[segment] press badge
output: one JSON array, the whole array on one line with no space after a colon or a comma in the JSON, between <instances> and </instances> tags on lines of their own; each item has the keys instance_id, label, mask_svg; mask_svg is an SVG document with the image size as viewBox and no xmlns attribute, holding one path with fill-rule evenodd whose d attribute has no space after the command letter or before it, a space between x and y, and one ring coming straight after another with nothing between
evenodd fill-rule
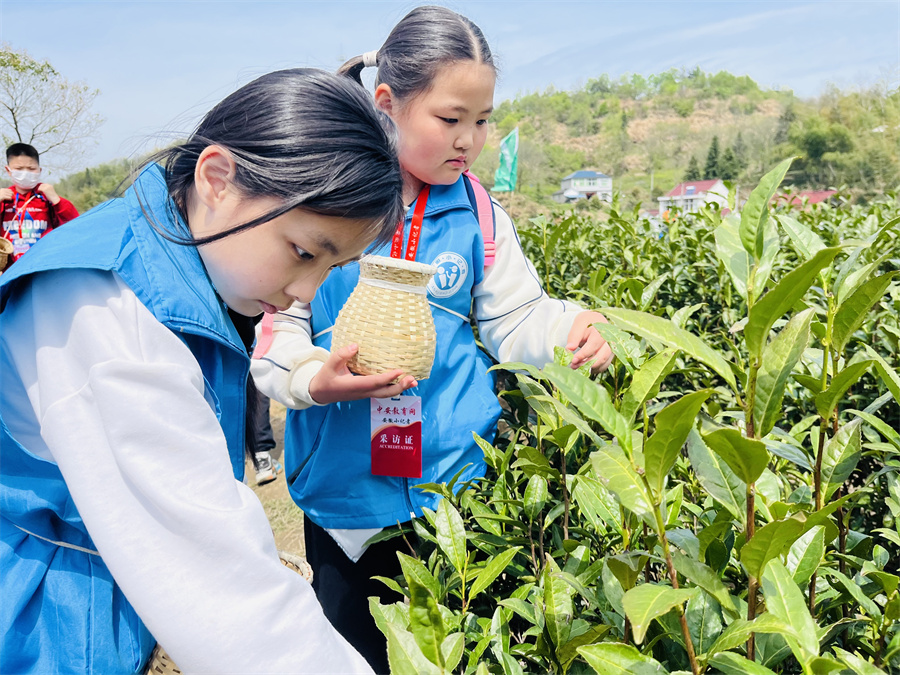
<instances>
[{"instance_id":1,"label":"press badge","mask_svg":"<svg viewBox=\"0 0 900 675\"><path fill-rule=\"evenodd\" d=\"M371 440L371 473L375 475L396 477L421 478L422 474L421 444L421 396L402 395L394 398L370 398Z\"/></svg>"}]
</instances>

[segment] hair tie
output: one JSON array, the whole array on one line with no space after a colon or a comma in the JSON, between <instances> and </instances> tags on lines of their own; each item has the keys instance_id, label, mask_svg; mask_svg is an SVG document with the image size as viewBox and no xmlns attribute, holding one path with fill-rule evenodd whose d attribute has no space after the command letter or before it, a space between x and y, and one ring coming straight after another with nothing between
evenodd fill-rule
<instances>
[{"instance_id":1,"label":"hair tie","mask_svg":"<svg viewBox=\"0 0 900 675\"><path fill-rule=\"evenodd\" d=\"M362 55L363 67L373 67L377 66L377 58L378 50L373 50L368 52L367 52Z\"/></svg>"}]
</instances>

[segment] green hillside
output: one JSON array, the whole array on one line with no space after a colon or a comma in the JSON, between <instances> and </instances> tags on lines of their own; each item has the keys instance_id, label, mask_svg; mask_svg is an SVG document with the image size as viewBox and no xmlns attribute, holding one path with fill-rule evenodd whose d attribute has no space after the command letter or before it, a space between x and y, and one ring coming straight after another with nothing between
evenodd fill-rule
<instances>
[{"instance_id":1,"label":"green hillside","mask_svg":"<svg viewBox=\"0 0 900 675\"><path fill-rule=\"evenodd\" d=\"M493 116L488 141L473 170L489 186L494 180L500 139L518 125L520 132L518 194L500 196L518 217L526 217L558 206L550 199L563 177L578 169L591 169L610 175L624 207L656 208L656 199L687 177L719 177L746 186L754 186L766 168L789 156L798 156L785 183L800 189L842 188L856 200L868 200L900 185L900 91L875 88L852 91L830 89L816 100L799 100L792 92L761 89L751 78L723 72L709 74L697 69L690 72L673 70L646 78L636 74L614 80L607 75L590 80L581 90L532 93L499 103ZM59 183L59 190L83 211L103 200L124 180L133 163L121 159L71 175ZM596 208L591 203L577 208ZM718 152L709 152L714 142Z\"/></svg>"},{"instance_id":2,"label":"green hillside","mask_svg":"<svg viewBox=\"0 0 900 675\"><path fill-rule=\"evenodd\" d=\"M754 185L767 167L788 156L799 157L785 183L805 190L845 186L856 196L868 198L898 186L900 171L900 92L875 88L857 91L842 91L832 88L816 100L800 100L789 91L763 90L752 79L721 72L711 75L697 69L689 72L674 70L646 78L636 74L614 80L605 75L589 81L581 90L566 92L550 89L503 102L496 108L489 140L473 170L489 185L497 164L499 140L517 125L520 131L519 190L524 196L545 205L562 177L578 169L591 169L610 175L626 206L640 202L653 209L656 198L684 179L693 160L702 177L715 138L719 149L714 177L728 178L742 185Z\"/></svg>"}]
</instances>

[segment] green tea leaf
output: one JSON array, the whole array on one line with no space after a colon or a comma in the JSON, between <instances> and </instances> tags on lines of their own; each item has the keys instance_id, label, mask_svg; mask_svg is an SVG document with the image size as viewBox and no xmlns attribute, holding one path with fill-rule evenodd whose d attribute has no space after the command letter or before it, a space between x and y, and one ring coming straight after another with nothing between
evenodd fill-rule
<instances>
[{"instance_id":1,"label":"green tea leaf","mask_svg":"<svg viewBox=\"0 0 900 675\"><path fill-rule=\"evenodd\" d=\"M780 619L770 613L765 613L751 621L740 619L734 620L719 637L709 651L710 654L716 654L740 647L746 643L752 634L780 634L789 633L792 629Z\"/></svg>"},{"instance_id":2,"label":"green tea leaf","mask_svg":"<svg viewBox=\"0 0 900 675\"><path fill-rule=\"evenodd\" d=\"M866 661L857 655L837 647L833 647L834 652L842 662L852 669L856 675L884 675L885 671Z\"/></svg>"},{"instance_id":3,"label":"green tea leaf","mask_svg":"<svg viewBox=\"0 0 900 675\"><path fill-rule=\"evenodd\" d=\"M658 661L641 653L634 646L618 643L607 642L577 648L579 652L595 672L605 675L666 675L667 672Z\"/></svg>"},{"instance_id":4,"label":"green tea leaf","mask_svg":"<svg viewBox=\"0 0 900 675\"><path fill-rule=\"evenodd\" d=\"M838 582L838 588L843 588L859 605L871 618L880 622L881 618L881 611L875 602L865 594L856 582L837 570L833 569L823 569L823 575L828 576L834 579Z\"/></svg>"},{"instance_id":5,"label":"green tea leaf","mask_svg":"<svg viewBox=\"0 0 900 675\"><path fill-rule=\"evenodd\" d=\"M740 480L747 484L756 482L768 464L769 460L769 454L764 443L758 440L746 438L737 428L722 428L703 436L706 445L714 451L724 461Z\"/></svg>"},{"instance_id":6,"label":"green tea leaf","mask_svg":"<svg viewBox=\"0 0 900 675\"><path fill-rule=\"evenodd\" d=\"M676 571L714 598L724 610L736 618L738 609L726 585L711 568L704 564L679 551L675 550L671 553Z\"/></svg>"},{"instance_id":7,"label":"green tea leaf","mask_svg":"<svg viewBox=\"0 0 900 675\"><path fill-rule=\"evenodd\" d=\"M672 321L677 327L684 328L689 318L708 303L697 303L690 306L682 307L675 311L671 318Z\"/></svg>"},{"instance_id":8,"label":"green tea leaf","mask_svg":"<svg viewBox=\"0 0 900 675\"><path fill-rule=\"evenodd\" d=\"M643 641L652 620L661 616L676 607L683 605L696 591L692 589L675 589L667 586L645 583L628 590L623 597L623 604L626 615L631 621L635 642L639 644Z\"/></svg>"},{"instance_id":9,"label":"green tea leaf","mask_svg":"<svg viewBox=\"0 0 900 675\"><path fill-rule=\"evenodd\" d=\"M526 486L523 501L524 513L530 522L537 520L548 498L548 489L547 480L541 475L535 474L530 477Z\"/></svg>"},{"instance_id":10,"label":"green tea leaf","mask_svg":"<svg viewBox=\"0 0 900 675\"><path fill-rule=\"evenodd\" d=\"M546 389L539 383L524 375L517 374L516 379L520 390L528 400L532 408L548 422L552 426L555 415L555 408L551 405L544 401L549 395Z\"/></svg>"},{"instance_id":11,"label":"green tea leaf","mask_svg":"<svg viewBox=\"0 0 900 675\"><path fill-rule=\"evenodd\" d=\"M571 586L558 576L559 568L548 554L546 565L543 572L543 608L545 623L545 635L549 636L552 645L558 649L568 641L574 612Z\"/></svg>"},{"instance_id":12,"label":"green tea leaf","mask_svg":"<svg viewBox=\"0 0 900 675\"><path fill-rule=\"evenodd\" d=\"M612 492L623 506L640 517L652 517L652 502L644 487L643 482L634 469L631 463L619 447L610 445L591 454L591 459L595 474L604 484L607 489Z\"/></svg>"},{"instance_id":13,"label":"green tea leaf","mask_svg":"<svg viewBox=\"0 0 900 675\"><path fill-rule=\"evenodd\" d=\"M596 421L625 447L631 450L631 431L629 422L617 411L606 389L582 374L569 368L555 364L547 364L543 370L550 380L584 415Z\"/></svg>"},{"instance_id":14,"label":"green tea leaf","mask_svg":"<svg viewBox=\"0 0 900 675\"><path fill-rule=\"evenodd\" d=\"M560 401L550 396L544 395L526 397L530 404L538 402L546 409L552 408L562 420L573 426L579 431L589 438L595 445L602 445L604 441L592 430L590 426L578 413L574 408L570 408Z\"/></svg>"},{"instance_id":15,"label":"green tea leaf","mask_svg":"<svg viewBox=\"0 0 900 675\"><path fill-rule=\"evenodd\" d=\"M412 634L392 624L387 624L387 647L390 670L393 675L441 675L441 669L429 660L422 652Z\"/></svg>"},{"instance_id":16,"label":"green tea leaf","mask_svg":"<svg viewBox=\"0 0 900 675\"><path fill-rule=\"evenodd\" d=\"M640 307L642 311L648 311L661 286L669 277L668 273L660 275L647 284L641 294L641 300Z\"/></svg>"},{"instance_id":17,"label":"green tea leaf","mask_svg":"<svg viewBox=\"0 0 900 675\"><path fill-rule=\"evenodd\" d=\"M398 602L391 605L381 605L377 596L368 597L368 603L370 612L379 630L386 636L388 632L387 626L389 623L394 624L399 628L407 628L409 622L408 615L408 611L405 604L399 603L404 607L401 612L397 606Z\"/></svg>"},{"instance_id":18,"label":"green tea leaf","mask_svg":"<svg viewBox=\"0 0 900 675\"><path fill-rule=\"evenodd\" d=\"M737 384L733 373L727 361L715 350L694 334L678 327L670 321L650 314L619 308L604 308L604 315L618 326L646 339L660 342L671 348L679 349L709 367L723 378L733 390L737 392Z\"/></svg>"},{"instance_id":19,"label":"green tea leaf","mask_svg":"<svg viewBox=\"0 0 900 675\"><path fill-rule=\"evenodd\" d=\"M440 648L446 635L443 624L443 620L434 594L426 587L414 579L409 579L410 605L409 611L410 623L409 627L417 644L426 658L438 667L443 667L443 656Z\"/></svg>"},{"instance_id":20,"label":"green tea leaf","mask_svg":"<svg viewBox=\"0 0 900 675\"><path fill-rule=\"evenodd\" d=\"M900 451L900 433L899 433L882 420L866 412L855 410L846 410L847 413L861 418L870 426L876 430L898 451Z\"/></svg>"},{"instance_id":21,"label":"green tea leaf","mask_svg":"<svg viewBox=\"0 0 900 675\"><path fill-rule=\"evenodd\" d=\"M900 403L900 376L880 355L867 345L863 345L866 352L875 362L876 367L882 380L897 402Z\"/></svg>"},{"instance_id":22,"label":"green tea leaf","mask_svg":"<svg viewBox=\"0 0 900 675\"><path fill-rule=\"evenodd\" d=\"M492 557L473 583L469 595L470 600L475 598L478 594L485 590L500 574L504 572L521 547L517 546L516 547L508 548Z\"/></svg>"},{"instance_id":23,"label":"green tea leaf","mask_svg":"<svg viewBox=\"0 0 900 675\"><path fill-rule=\"evenodd\" d=\"M446 499L441 499L438 505L435 520L436 537L438 545L459 573L463 576L467 558L465 528L462 518L454 506Z\"/></svg>"},{"instance_id":24,"label":"green tea leaf","mask_svg":"<svg viewBox=\"0 0 900 675\"><path fill-rule=\"evenodd\" d=\"M753 359L760 360L769 332L775 321L793 307L795 303L803 297L812 284L820 270L830 264L840 250L836 247L822 250L810 259L786 275L750 309L748 322L743 332L746 339L748 351Z\"/></svg>"},{"instance_id":25,"label":"green tea leaf","mask_svg":"<svg viewBox=\"0 0 900 675\"><path fill-rule=\"evenodd\" d=\"M792 544L788 553L786 567L791 573L793 579L798 586L803 587L807 584L824 559L825 547L825 526L817 526L804 533Z\"/></svg>"},{"instance_id":26,"label":"green tea leaf","mask_svg":"<svg viewBox=\"0 0 900 675\"><path fill-rule=\"evenodd\" d=\"M446 671L452 672L458 665L461 660L464 653L465 643L465 635L461 632L456 632L447 636L441 646L441 652L443 656Z\"/></svg>"},{"instance_id":27,"label":"green tea leaf","mask_svg":"<svg viewBox=\"0 0 900 675\"><path fill-rule=\"evenodd\" d=\"M693 428L688 436L688 452L692 467L695 472L700 483L704 488L715 500L721 504L738 520L742 523L746 523L746 484L737 477L724 461L710 451L697 431Z\"/></svg>"},{"instance_id":28,"label":"green tea leaf","mask_svg":"<svg viewBox=\"0 0 900 675\"><path fill-rule=\"evenodd\" d=\"M685 617L696 653L705 653L713 644L722 631L723 625L721 610L719 604L715 599L708 595L701 593L694 595L689 599L685 608Z\"/></svg>"},{"instance_id":29,"label":"green tea leaf","mask_svg":"<svg viewBox=\"0 0 900 675\"><path fill-rule=\"evenodd\" d=\"M682 396L678 401L670 404L657 413L654 419L656 430L644 446L644 467L646 478L655 497L661 495L666 477L672 468L683 446L703 403L713 393L707 389Z\"/></svg>"},{"instance_id":30,"label":"green tea leaf","mask_svg":"<svg viewBox=\"0 0 900 675\"><path fill-rule=\"evenodd\" d=\"M795 248L802 258L807 260L826 247L821 238L807 226L802 224L792 217L785 215L780 215L775 218L781 224Z\"/></svg>"},{"instance_id":31,"label":"green tea leaf","mask_svg":"<svg viewBox=\"0 0 900 675\"><path fill-rule=\"evenodd\" d=\"M717 654L711 658L709 663L724 675L775 675L775 672L758 663L749 660L745 657L733 652L723 652Z\"/></svg>"},{"instance_id":32,"label":"green tea leaf","mask_svg":"<svg viewBox=\"0 0 900 675\"><path fill-rule=\"evenodd\" d=\"M519 362L504 362L493 366L488 369L488 373L497 370L504 370L512 373L516 373L520 371L528 374L535 380L539 380L543 378L540 369L530 364Z\"/></svg>"},{"instance_id":33,"label":"green tea leaf","mask_svg":"<svg viewBox=\"0 0 900 675\"><path fill-rule=\"evenodd\" d=\"M559 660L564 670L568 668L574 659L578 658L579 654L579 648L599 642L611 629L611 626L605 625L594 625L585 632L578 635L570 639L558 652L559 656Z\"/></svg>"},{"instance_id":34,"label":"green tea leaf","mask_svg":"<svg viewBox=\"0 0 900 675\"><path fill-rule=\"evenodd\" d=\"M440 584L421 561L404 554L398 551L397 556L399 560L403 574L406 579L408 584L415 582L425 587L432 593L435 598L441 598L441 593Z\"/></svg>"},{"instance_id":35,"label":"green tea leaf","mask_svg":"<svg viewBox=\"0 0 900 675\"><path fill-rule=\"evenodd\" d=\"M840 400L849 388L858 381L875 361L869 360L855 362L846 367L833 377L827 389L814 397L817 411L823 419L830 419L832 413Z\"/></svg>"},{"instance_id":36,"label":"green tea leaf","mask_svg":"<svg viewBox=\"0 0 900 675\"><path fill-rule=\"evenodd\" d=\"M634 587L645 565L649 559L648 555L637 552L627 552L606 557L606 564L625 590L629 590Z\"/></svg>"},{"instance_id":37,"label":"green tea leaf","mask_svg":"<svg viewBox=\"0 0 900 675\"><path fill-rule=\"evenodd\" d=\"M609 345L617 361L625 366L626 370L630 373L634 372L635 368L634 364L640 362L644 352L639 341L628 333L608 323L598 323L593 325Z\"/></svg>"},{"instance_id":38,"label":"green tea leaf","mask_svg":"<svg viewBox=\"0 0 900 675\"><path fill-rule=\"evenodd\" d=\"M579 475L572 490L572 495L576 504L583 514L598 532L602 534L607 527L616 532L623 534L619 515L619 506L615 499L603 485L602 482L590 476Z\"/></svg>"},{"instance_id":39,"label":"green tea leaf","mask_svg":"<svg viewBox=\"0 0 900 675\"><path fill-rule=\"evenodd\" d=\"M880 571L866 572L866 576L877 580L887 594L890 595L894 593L900 585L900 578L896 575Z\"/></svg>"},{"instance_id":40,"label":"green tea leaf","mask_svg":"<svg viewBox=\"0 0 900 675\"><path fill-rule=\"evenodd\" d=\"M790 573L778 559L769 562L762 576L762 587L768 610L794 630L791 636L784 636L800 663L804 663L819 655L819 646L817 636L817 626L807 607L805 597L793 580Z\"/></svg>"},{"instance_id":41,"label":"green tea leaf","mask_svg":"<svg viewBox=\"0 0 900 675\"><path fill-rule=\"evenodd\" d=\"M780 243L778 229L773 219L768 219L764 227L764 238L763 251L755 270L751 275L748 287L748 295L752 305L765 289L772 271L777 255L780 250Z\"/></svg>"},{"instance_id":42,"label":"green tea leaf","mask_svg":"<svg viewBox=\"0 0 900 675\"><path fill-rule=\"evenodd\" d=\"M860 327L872 308L884 295L887 288L900 271L887 273L869 280L862 284L856 291L840 304L834 317L832 333L832 346L838 354L842 353L851 336Z\"/></svg>"},{"instance_id":43,"label":"green tea leaf","mask_svg":"<svg viewBox=\"0 0 900 675\"><path fill-rule=\"evenodd\" d=\"M752 539L745 544L741 550L740 558L749 575L757 578L761 576L768 563L780 555L798 539L804 528L804 523L797 519L792 518L784 520L774 521L757 530Z\"/></svg>"},{"instance_id":44,"label":"green tea leaf","mask_svg":"<svg viewBox=\"0 0 900 675\"><path fill-rule=\"evenodd\" d=\"M624 392L620 408L620 412L629 422L633 421L636 414L644 403L657 395L662 382L671 371L674 366L677 354L676 350L667 349L649 359L639 368L635 371L629 388Z\"/></svg>"},{"instance_id":45,"label":"green tea leaf","mask_svg":"<svg viewBox=\"0 0 900 675\"><path fill-rule=\"evenodd\" d=\"M741 242L744 248L755 260L759 260L763 254L765 228L768 217L769 204L794 159L790 158L780 163L777 167L764 175L757 186L751 193L741 212L741 220L739 232Z\"/></svg>"},{"instance_id":46,"label":"green tea leaf","mask_svg":"<svg viewBox=\"0 0 900 675\"><path fill-rule=\"evenodd\" d=\"M825 488L825 500L829 499L832 494L843 484L855 469L861 456L860 441L860 431L861 419L857 418L841 427L836 435L826 441L823 453L822 464L822 484Z\"/></svg>"},{"instance_id":47,"label":"green tea leaf","mask_svg":"<svg viewBox=\"0 0 900 675\"><path fill-rule=\"evenodd\" d=\"M739 222L737 217L728 216L724 219L720 226L716 228L714 234L716 245L716 254L730 276L739 295L746 301L748 300L748 281L753 260L742 245L739 232Z\"/></svg>"},{"instance_id":48,"label":"green tea leaf","mask_svg":"<svg viewBox=\"0 0 900 675\"><path fill-rule=\"evenodd\" d=\"M557 480L559 476L559 471L551 466L546 456L540 451L532 447L517 444L515 452L516 459L511 466L513 468L521 469L526 476L530 477L537 474L542 476L549 477L554 476Z\"/></svg>"},{"instance_id":49,"label":"green tea leaf","mask_svg":"<svg viewBox=\"0 0 900 675\"><path fill-rule=\"evenodd\" d=\"M785 388L792 371L801 358L808 343L810 323L814 315L814 309L807 309L792 317L784 328L764 349L761 366L758 373L754 403L754 420L760 437L766 436L774 427L776 422L783 416L782 405Z\"/></svg>"}]
</instances>

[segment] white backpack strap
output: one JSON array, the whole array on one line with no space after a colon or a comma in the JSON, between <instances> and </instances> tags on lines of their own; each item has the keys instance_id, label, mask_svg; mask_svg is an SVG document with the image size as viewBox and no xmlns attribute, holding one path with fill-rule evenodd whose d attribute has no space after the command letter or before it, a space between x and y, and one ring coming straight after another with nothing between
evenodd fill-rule
<instances>
[{"instance_id":1,"label":"white backpack strap","mask_svg":"<svg viewBox=\"0 0 900 675\"><path fill-rule=\"evenodd\" d=\"M495 244L494 237L495 233L494 222L493 205L489 195L476 176L468 171L464 174L470 178L470 183L475 198L477 215L484 242L484 263L485 267L492 265L495 259Z\"/></svg>"}]
</instances>

